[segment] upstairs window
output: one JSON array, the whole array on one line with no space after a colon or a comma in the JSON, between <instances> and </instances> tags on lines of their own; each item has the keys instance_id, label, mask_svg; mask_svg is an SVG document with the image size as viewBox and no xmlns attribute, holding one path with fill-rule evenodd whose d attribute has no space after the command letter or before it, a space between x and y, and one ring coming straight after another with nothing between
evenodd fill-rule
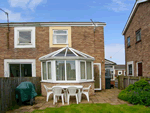
<instances>
[{"instance_id":1,"label":"upstairs window","mask_svg":"<svg viewBox=\"0 0 150 113\"><path fill-rule=\"evenodd\" d=\"M136 32L136 42L140 41L141 39L141 29L137 31Z\"/></svg>"},{"instance_id":2,"label":"upstairs window","mask_svg":"<svg viewBox=\"0 0 150 113\"><path fill-rule=\"evenodd\" d=\"M14 30L14 47L17 48L35 48L35 27L15 27Z\"/></svg>"},{"instance_id":3,"label":"upstairs window","mask_svg":"<svg viewBox=\"0 0 150 113\"><path fill-rule=\"evenodd\" d=\"M68 30L53 30L53 44L68 44Z\"/></svg>"},{"instance_id":4,"label":"upstairs window","mask_svg":"<svg viewBox=\"0 0 150 113\"><path fill-rule=\"evenodd\" d=\"M128 37L127 40L127 45L129 48L130 44L130 37Z\"/></svg>"}]
</instances>

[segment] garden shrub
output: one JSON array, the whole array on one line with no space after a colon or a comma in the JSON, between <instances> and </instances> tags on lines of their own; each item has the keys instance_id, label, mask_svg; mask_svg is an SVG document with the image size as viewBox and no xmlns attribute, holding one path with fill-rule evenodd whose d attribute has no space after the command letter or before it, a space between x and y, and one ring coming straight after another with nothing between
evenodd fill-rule
<instances>
[{"instance_id":1,"label":"garden shrub","mask_svg":"<svg viewBox=\"0 0 150 113\"><path fill-rule=\"evenodd\" d=\"M133 104L139 104L143 105L150 106L150 85L146 80L142 79L143 80L138 81L133 84L129 85L126 89L121 91L118 96L118 98L122 99L123 100L127 101Z\"/></svg>"}]
</instances>

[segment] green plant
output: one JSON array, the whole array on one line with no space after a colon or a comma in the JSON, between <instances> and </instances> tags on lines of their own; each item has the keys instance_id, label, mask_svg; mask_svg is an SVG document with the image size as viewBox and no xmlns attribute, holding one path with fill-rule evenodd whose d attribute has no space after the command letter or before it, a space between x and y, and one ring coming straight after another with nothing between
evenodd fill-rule
<instances>
[{"instance_id":1,"label":"green plant","mask_svg":"<svg viewBox=\"0 0 150 113\"><path fill-rule=\"evenodd\" d=\"M133 104L138 104L143 105L150 106L150 85L147 81L142 79L143 80L138 81L133 84L129 85L126 89L121 91L118 96L118 98L122 99L123 100L127 101Z\"/></svg>"}]
</instances>

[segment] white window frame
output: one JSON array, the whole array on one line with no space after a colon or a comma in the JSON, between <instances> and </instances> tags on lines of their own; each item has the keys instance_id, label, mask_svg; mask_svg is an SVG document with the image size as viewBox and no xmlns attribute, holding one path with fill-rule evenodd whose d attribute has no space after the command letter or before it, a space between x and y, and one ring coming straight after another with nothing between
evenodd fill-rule
<instances>
[{"instance_id":1,"label":"white window frame","mask_svg":"<svg viewBox=\"0 0 150 113\"><path fill-rule=\"evenodd\" d=\"M65 80L57 80L55 79L56 82L66 82L73 81L77 81L76 66L76 60L55 60L55 74L56 72L56 61L64 61L65 67ZM66 65L66 61L74 61L75 63L75 70L76 80L67 80L67 76ZM56 74L55 75L56 77Z\"/></svg>"},{"instance_id":2,"label":"white window frame","mask_svg":"<svg viewBox=\"0 0 150 113\"><path fill-rule=\"evenodd\" d=\"M127 76L134 76L134 62L133 61L129 61L128 63L127 61ZM129 75L129 65L132 64L132 75Z\"/></svg>"},{"instance_id":3,"label":"white window frame","mask_svg":"<svg viewBox=\"0 0 150 113\"><path fill-rule=\"evenodd\" d=\"M118 75L122 75L122 71L119 71L118 70ZM121 72L121 74L119 74L119 72Z\"/></svg>"},{"instance_id":4,"label":"white window frame","mask_svg":"<svg viewBox=\"0 0 150 113\"><path fill-rule=\"evenodd\" d=\"M91 75L92 73L92 78L91 79L87 79L85 80L89 81L93 80L93 62L89 61L85 61L88 62L92 63L91 64L91 69L92 67L91 72L92 72ZM86 76L87 76L87 69L86 71ZM86 66L87 68L87 65ZM87 78L87 77L86 77L86 78Z\"/></svg>"},{"instance_id":5,"label":"white window frame","mask_svg":"<svg viewBox=\"0 0 150 113\"><path fill-rule=\"evenodd\" d=\"M54 31L58 31L61 30L61 29L57 30L53 30L53 38L53 44L68 44L68 30L62 30L63 31L67 31L66 37L67 35L66 43L57 43L57 41L54 41L55 40L57 39L54 39L54 35L57 35L55 36L60 35L66 35L64 34L54 34Z\"/></svg>"},{"instance_id":6,"label":"white window frame","mask_svg":"<svg viewBox=\"0 0 150 113\"><path fill-rule=\"evenodd\" d=\"M52 61L50 61L46 61L46 70L47 80L52 80ZM51 71L50 69L51 73L51 79L48 79L48 63L50 62L51 64ZM42 69L43 69L43 68L42 67Z\"/></svg>"},{"instance_id":7,"label":"white window frame","mask_svg":"<svg viewBox=\"0 0 150 113\"><path fill-rule=\"evenodd\" d=\"M86 61L82 60L80 60L80 65L79 63L80 67L79 70L80 68L80 79L84 81L88 80L87 79L87 75L86 68ZM85 64L85 79L81 79L81 62L84 62Z\"/></svg>"},{"instance_id":8,"label":"white window frame","mask_svg":"<svg viewBox=\"0 0 150 113\"><path fill-rule=\"evenodd\" d=\"M10 77L10 73L9 64L31 64L32 66L32 77L36 77L36 60L34 59L4 59L4 77Z\"/></svg>"},{"instance_id":9,"label":"white window frame","mask_svg":"<svg viewBox=\"0 0 150 113\"><path fill-rule=\"evenodd\" d=\"M14 27L14 48L35 48L35 27ZM24 44L26 43L22 44L18 44L19 40L19 31L31 31L31 45L30 43Z\"/></svg>"}]
</instances>

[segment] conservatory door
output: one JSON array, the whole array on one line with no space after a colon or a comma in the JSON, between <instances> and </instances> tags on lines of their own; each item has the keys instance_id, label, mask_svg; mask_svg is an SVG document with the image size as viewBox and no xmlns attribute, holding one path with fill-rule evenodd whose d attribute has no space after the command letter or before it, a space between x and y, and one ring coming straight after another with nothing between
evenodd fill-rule
<instances>
[{"instance_id":1,"label":"conservatory door","mask_svg":"<svg viewBox=\"0 0 150 113\"><path fill-rule=\"evenodd\" d=\"M101 63L94 63L94 74L95 86L95 90L101 90Z\"/></svg>"}]
</instances>

